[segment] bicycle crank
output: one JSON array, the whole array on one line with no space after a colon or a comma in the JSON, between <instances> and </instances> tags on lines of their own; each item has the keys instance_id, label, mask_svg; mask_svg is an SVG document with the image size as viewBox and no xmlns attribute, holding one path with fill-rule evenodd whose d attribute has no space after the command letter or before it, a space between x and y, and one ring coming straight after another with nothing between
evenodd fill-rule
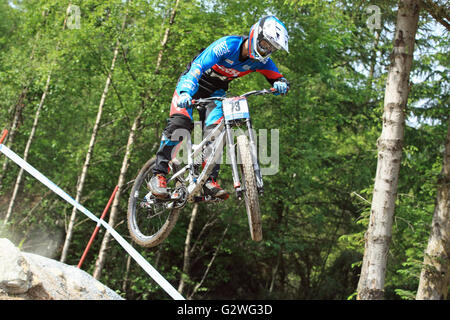
<instances>
[{"instance_id":1,"label":"bicycle crank","mask_svg":"<svg viewBox=\"0 0 450 320\"><path fill-rule=\"evenodd\" d=\"M182 185L180 186L175 188L175 190L171 193L170 202L167 207L170 208L178 209L182 208L186 205L187 201L187 189Z\"/></svg>"}]
</instances>

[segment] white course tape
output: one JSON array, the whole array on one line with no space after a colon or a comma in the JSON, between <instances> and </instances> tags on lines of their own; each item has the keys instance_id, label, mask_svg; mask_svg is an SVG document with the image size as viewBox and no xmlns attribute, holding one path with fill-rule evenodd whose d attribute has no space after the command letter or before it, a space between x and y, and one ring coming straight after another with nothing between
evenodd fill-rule
<instances>
[{"instance_id":1,"label":"white course tape","mask_svg":"<svg viewBox=\"0 0 450 320\"><path fill-rule=\"evenodd\" d=\"M119 234L106 222L103 220L98 218L88 210L76 201L60 188L29 164L4 145L0 143L0 151L22 168L62 198L75 207L84 214L94 221L106 228L116 240L145 271L175 300L185 300L183 296L151 265Z\"/></svg>"}]
</instances>

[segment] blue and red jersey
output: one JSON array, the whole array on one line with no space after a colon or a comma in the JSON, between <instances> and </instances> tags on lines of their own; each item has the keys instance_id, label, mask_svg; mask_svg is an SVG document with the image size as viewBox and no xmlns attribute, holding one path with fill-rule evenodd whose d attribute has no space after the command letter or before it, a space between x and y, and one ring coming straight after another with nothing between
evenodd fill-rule
<instances>
[{"instance_id":1,"label":"blue and red jersey","mask_svg":"<svg viewBox=\"0 0 450 320\"><path fill-rule=\"evenodd\" d=\"M264 63L250 58L244 59L241 56L241 46L247 38L246 36L225 36L215 41L191 61L186 70L179 79L176 89L176 93L187 92L193 97L199 89L202 89L202 95L211 94L217 90L222 89L227 90L229 82L235 79L256 71L264 75L271 85L277 80L283 78L275 64L270 58Z\"/></svg>"}]
</instances>

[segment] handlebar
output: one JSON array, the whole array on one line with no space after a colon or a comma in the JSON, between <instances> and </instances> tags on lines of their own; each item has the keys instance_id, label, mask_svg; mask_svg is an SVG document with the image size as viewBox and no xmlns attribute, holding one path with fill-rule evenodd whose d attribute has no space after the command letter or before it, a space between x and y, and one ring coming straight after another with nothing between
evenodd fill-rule
<instances>
[{"instance_id":1,"label":"handlebar","mask_svg":"<svg viewBox=\"0 0 450 320\"><path fill-rule=\"evenodd\" d=\"M198 106L217 100L224 100L231 97L221 96L219 97L210 97L206 98L194 99L191 101L192 103L191 107ZM268 89L256 90L248 92L236 97L247 97L251 95L261 95L275 93L277 89L273 88Z\"/></svg>"}]
</instances>

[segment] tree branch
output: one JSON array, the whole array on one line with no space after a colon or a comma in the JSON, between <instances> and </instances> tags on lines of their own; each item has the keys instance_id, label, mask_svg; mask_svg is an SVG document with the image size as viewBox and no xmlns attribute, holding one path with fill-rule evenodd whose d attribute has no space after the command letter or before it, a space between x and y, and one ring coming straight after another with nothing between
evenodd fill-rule
<instances>
[{"instance_id":1,"label":"tree branch","mask_svg":"<svg viewBox=\"0 0 450 320\"><path fill-rule=\"evenodd\" d=\"M421 0L422 6L436 21L443 25L446 29L450 31L450 15L444 6L441 6L431 0Z\"/></svg>"},{"instance_id":2,"label":"tree branch","mask_svg":"<svg viewBox=\"0 0 450 320\"><path fill-rule=\"evenodd\" d=\"M207 266L207 267L200 282L196 284L196 285L191 293L187 298L189 300L191 300L193 295L194 295L201 286L206 278L207 274L208 274L211 267L220 249L225 236L228 230L229 226L229 223L222 234L221 238L211 259Z\"/></svg>"}]
</instances>

